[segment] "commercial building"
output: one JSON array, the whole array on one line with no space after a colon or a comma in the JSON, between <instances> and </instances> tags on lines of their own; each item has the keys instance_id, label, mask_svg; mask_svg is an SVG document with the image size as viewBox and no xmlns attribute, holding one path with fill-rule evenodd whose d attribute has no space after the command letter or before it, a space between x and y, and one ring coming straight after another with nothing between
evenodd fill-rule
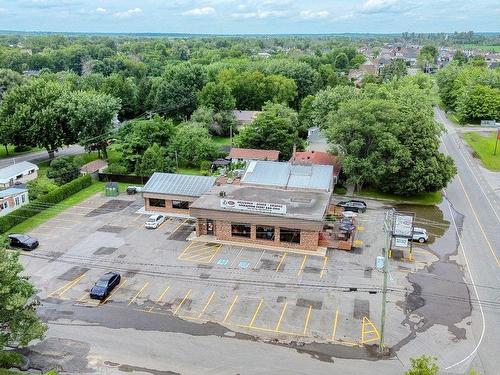
<instances>
[{"instance_id":1,"label":"commercial building","mask_svg":"<svg viewBox=\"0 0 500 375\"><path fill-rule=\"evenodd\" d=\"M28 189L14 188L8 188L0 191L0 216L3 216L13 211L14 211L20 207L29 203Z\"/></svg>"},{"instance_id":2,"label":"commercial building","mask_svg":"<svg viewBox=\"0 0 500 375\"><path fill-rule=\"evenodd\" d=\"M191 204L214 185L216 181L215 177L189 175L163 173L156 172L150 178L142 190L142 194L145 201L145 210L188 215Z\"/></svg>"},{"instance_id":3,"label":"commercial building","mask_svg":"<svg viewBox=\"0 0 500 375\"><path fill-rule=\"evenodd\" d=\"M19 163L13 164L7 167L0 169L0 188L6 188L14 185L17 183L25 183L32 180L36 179L37 177L38 166L32 163L24 161Z\"/></svg>"}]
</instances>

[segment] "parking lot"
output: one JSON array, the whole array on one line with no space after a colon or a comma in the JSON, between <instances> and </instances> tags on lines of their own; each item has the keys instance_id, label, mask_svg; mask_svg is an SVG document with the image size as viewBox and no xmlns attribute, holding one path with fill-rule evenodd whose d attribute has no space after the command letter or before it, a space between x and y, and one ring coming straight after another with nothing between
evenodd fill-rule
<instances>
[{"instance_id":1,"label":"parking lot","mask_svg":"<svg viewBox=\"0 0 500 375\"><path fill-rule=\"evenodd\" d=\"M68 306L84 309L120 309L121 314L133 311L160 317L164 315L173 316L196 323L215 322L233 331L249 334L267 340L339 343L351 346L373 343L379 339L381 273L373 269L375 255L379 254L382 240L375 229L367 232L366 228L379 226L384 210L370 210L359 218L358 248L350 252L328 250L326 257L211 243L190 242L186 239L195 227L188 219L170 218L155 231L144 228L145 215L137 212L142 206L140 197L122 196L116 198L94 197L65 211L30 233L40 239L40 247L22 258L28 273L40 291L39 296L42 302L51 303L63 310ZM121 272L122 281L103 302L89 299L89 290L105 271ZM400 277L395 272L392 277L396 279ZM411 272L413 265L409 266L407 272ZM396 341L399 337L387 338Z\"/></svg>"}]
</instances>

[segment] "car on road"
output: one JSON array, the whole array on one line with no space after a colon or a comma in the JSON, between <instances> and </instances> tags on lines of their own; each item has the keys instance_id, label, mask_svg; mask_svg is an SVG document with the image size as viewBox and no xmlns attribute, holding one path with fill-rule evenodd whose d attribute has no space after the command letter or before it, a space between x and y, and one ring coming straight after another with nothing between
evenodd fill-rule
<instances>
[{"instance_id":1,"label":"car on road","mask_svg":"<svg viewBox=\"0 0 500 375\"><path fill-rule=\"evenodd\" d=\"M10 243L10 247L13 248L17 248L30 251L34 250L35 248L39 246L39 243L37 239L28 235L24 234L19 234L13 233L15 234L9 234L8 236Z\"/></svg>"},{"instance_id":2,"label":"car on road","mask_svg":"<svg viewBox=\"0 0 500 375\"><path fill-rule=\"evenodd\" d=\"M115 287L120 284L121 278L121 274L114 272L107 272L97 281L90 291L90 298L95 299L102 300L106 299Z\"/></svg>"},{"instance_id":3,"label":"car on road","mask_svg":"<svg viewBox=\"0 0 500 375\"><path fill-rule=\"evenodd\" d=\"M428 235L426 230L427 229L414 227L413 234L413 238L412 236L413 241L418 241L419 243L423 243L428 241Z\"/></svg>"},{"instance_id":4,"label":"car on road","mask_svg":"<svg viewBox=\"0 0 500 375\"><path fill-rule=\"evenodd\" d=\"M156 214L150 216L145 223L145 227L149 229L155 229L159 227L165 220L166 218L166 216L161 214Z\"/></svg>"},{"instance_id":5,"label":"car on road","mask_svg":"<svg viewBox=\"0 0 500 375\"><path fill-rule=\"evenodd\" d=\"M366 203L364 201L358 200L348 200L346 201L341 201L337 203L338 208L339 207L343 207L345 211L359 212L363 213L366 211L367 207Z\"/></svg>"},{"instance_id":6,"label":"car on road","mask_svg":"<svg viewBox=\"0 0 500 375\"><path fill-rule=\"evenodd\" d=\"M126 189L127 194L129 195L133 195L141 192L142 188L138 186L128 186Z\"/></svg>"}]
</instances>

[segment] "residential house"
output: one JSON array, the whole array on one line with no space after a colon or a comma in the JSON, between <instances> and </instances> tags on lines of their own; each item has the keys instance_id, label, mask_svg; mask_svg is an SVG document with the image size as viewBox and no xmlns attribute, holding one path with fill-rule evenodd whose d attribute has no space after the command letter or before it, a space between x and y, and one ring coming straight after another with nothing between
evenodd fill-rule
<instances>
[{"instance_id":1,"label":"residential house","mask_svg":"<svg viewBox=\"0 0 500 375\"><path fill-rule=\"evenodd\" d=\"M328 165L333 166L333 174L334 178L333 183L336 184L341 169L341 165L336 156L326 152L312 150L308 150L310 151L295 152L290 161L292 164L303 165Z\"/></svg>"},{"instance_id":2,"label":"residential house","mask_svg":"<svg viewBox=\"0 0 500 375\"><path fill-rule=\"evenodd\" d=\"M106 167L107 169L108 164L106 160L98 159L83 165L80 169L80 173L83 174L90 174L95 176L96 174L101 173L103 172Z\"/></svg>"},{"instance_id":3,"label":"residential house","mask_svg":"<svg viewBox=\"0 0 500 375\"><path fill-rule=\"evenodd\" d=\"M232 113L238 123L238 128L242 127L251 123L260 112L260 111L239 110L233 110Z\"/></svg>"},{"instance_id":4,"label":"residential house","mask_svg":"<svg viewBox=\"0 0 500 375\"><path fill-rule=\"evenodd\" d=\"M19 163L13 164L7 167L0 169L0 188L6 188L12 186L16 184L23 183L36 179L37 177L38 166L29 162L25 161Z\"/></svg>"},{"instance_id":5,"label":"residential house","mask_svg":"<svg viewBox=\"0 0 500 375\"><path fill-rule=\"evenodd\" d=\"M235 148L231 148L228 158L234 163L239 162L243 162L247 163L250 161L260 160L263 161L278 161L280 152L276 150L267 150L253 149Z\"/></svg>"},{"instance_id":6,"label":"residential house","mask_svg":"<svg viewBox=\"0 0 500 375\"><path fill-rule=\"evenodd\" d=\"M8 188L0 191L0 216L3 216L9 213L14 211L20 207L25 205L29 203L28 190L23 188Z\"/></svg>"}]
</instances>

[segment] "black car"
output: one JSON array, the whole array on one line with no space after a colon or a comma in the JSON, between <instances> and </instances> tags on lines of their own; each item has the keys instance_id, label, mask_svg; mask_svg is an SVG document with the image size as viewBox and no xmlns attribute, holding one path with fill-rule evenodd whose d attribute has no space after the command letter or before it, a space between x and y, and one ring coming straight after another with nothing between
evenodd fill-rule
<instances>
[{"instance_id":1,"label":"black car","mask_svg":"<svg viewBox=\"0 0 500 375\"><path fill-rule=\"evenodd\" d=\"M346 201L342 201L337 203L337 206L342 207L343 207L345 211L360 212L362 213L366 211L367 207L366 203L364 201L358 200L350 200Z\"/></svg>"},{"instance_id":2,"label":"black car","mask_svg":"<svg viewBox=\"0 0 500 375\"><path fill-rule=\"evenodd\" d=\"M98 280L94 286L90 291L90 298L94 299L103 300L108 297L114 288L120 283L121 277L119 273L111 272L107 272Z\"/></svg>"},{"instance_id":3,"label":"black car","mask_svg":"<svg viewBox=\"0 0 500 375\"><path fill-rule=\"evenodd\" d=\"M9 234L8 237L10 241L10 247L14 248L18 248L30 251L34 250L39 244L38 240L35 238L25 234Z\"/></svg>"}]
</instances>

